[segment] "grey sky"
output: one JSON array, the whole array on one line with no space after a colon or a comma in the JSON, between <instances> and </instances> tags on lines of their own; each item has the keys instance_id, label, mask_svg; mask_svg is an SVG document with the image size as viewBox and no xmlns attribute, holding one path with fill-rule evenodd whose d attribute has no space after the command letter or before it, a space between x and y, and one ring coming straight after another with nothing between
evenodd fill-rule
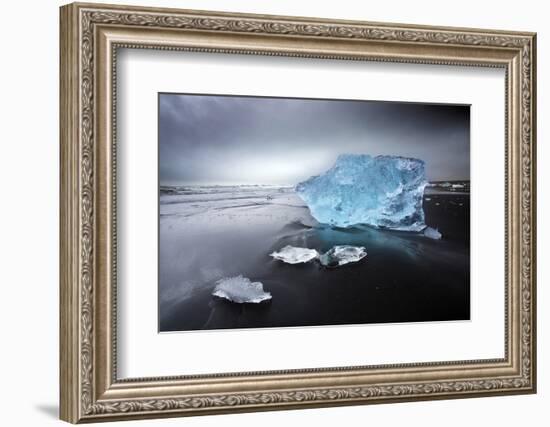
<instances>
[{"instance_id":1,"label":"grey sky","mask_svg":"<svg viewBox=\"0 0 550 427\"><path fill-rule=\"evenodd\" d=\"M160 181L164 184L294 184L327 170L341 153L382 154L415 157L425 161L428 180L469 179L470 109L466 106L366 101L313 100L301 99L171 94L159 94L159 143Z\"/></svg>"}]
</instances>

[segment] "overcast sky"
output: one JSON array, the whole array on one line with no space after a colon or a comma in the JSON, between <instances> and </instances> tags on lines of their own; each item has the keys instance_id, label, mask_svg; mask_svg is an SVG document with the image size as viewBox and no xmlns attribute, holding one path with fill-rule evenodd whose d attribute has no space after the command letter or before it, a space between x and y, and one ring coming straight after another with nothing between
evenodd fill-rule
<instances>
[{"instance_id":1,"label":"overcast sky","mask_svg":"<svg viewBox=\"0 0 550 427\"><path fill-rule=\"evenodd\" d=\"M300 99L171 94L159 94L159 163L161 184L295 184L330 168L339 154L348 153L397 155L418 158L425 161L428 180L469 179L469 131L469 106L438 105L368 101L308 100Z\"/></svg>"}]
</instances>

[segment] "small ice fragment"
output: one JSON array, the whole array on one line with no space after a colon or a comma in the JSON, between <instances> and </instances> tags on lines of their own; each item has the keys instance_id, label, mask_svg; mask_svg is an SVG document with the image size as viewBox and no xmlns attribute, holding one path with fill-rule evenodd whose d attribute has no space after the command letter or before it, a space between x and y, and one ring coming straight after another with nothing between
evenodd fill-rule
<instances>
[{"instance_id":1,"label":"small ice fragment","mask_svg":"<svg viewBox=\"0 0 550 427\"><path fill-rule=\"evenodd\" d=\"M365 257L366 257L367 253L364 247L343 245L338 245L340 246L335 246L325 253L321 255L319 259L322 265L329 267L335 267L344 265L350 263L359 261Z\"/></svg>"},{"instance_id":2,"label":"small ice fragment","mask_svg":"<svg viewBox=\"0 0 550 427\"><path fill-rule=\"evenodd\" d=\"M240 275L235 277L225 278L217 281L212 295L237 303L258 303L272 298L271 293L267 292L264 292L262 282L252 282L247 278Z\"/></svg>"},{"instance_id":3,"label":"small ice fragment","mask_svg":"<svg viewBox=\"0 0 550 427\"><path fill-rule=\"evenodd\" d=\"M441 239L442 235L438 230L431 227L426 227L426 228L423 233L426 237L437 240Z\"/></svg>"},{"instance_id":4,"label":"small ice fragment","mask_svg":"<svg viewBox=\"0 0 550 427\"><path fill-rule=\"evenodd\" d=\"M287 245L278 251L270 254L273 258L284 262L290 264L306 263L318 257L319 253L314 249L303 248Z\"/></svg>"},{"instance_id":5,"label":"small ice fragment","mask_svg":"<svg viewBox=\"0 0 550 427\"><path fill-rule=\"evenodd\" d=\"M431 198L430 197L426 197L425 200L426 201L431 201Z\"/></svg>"}]
</instances>

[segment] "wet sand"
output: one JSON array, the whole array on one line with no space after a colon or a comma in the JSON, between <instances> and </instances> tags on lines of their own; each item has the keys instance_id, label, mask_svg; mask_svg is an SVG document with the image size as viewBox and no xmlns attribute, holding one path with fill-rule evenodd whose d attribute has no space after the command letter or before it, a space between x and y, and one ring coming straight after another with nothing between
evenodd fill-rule
<instances>
[{"instance_id":1,"label":"wet sand","mask_svg":"<svg viewBox=\"0 0 550 427\"><path fill-rule=\"evenodd\" d=\"M310 215L305 203L289 188L265 187L210 187L212 188L162 189L160 205L159 298L159 328L160 332L219 329L431 321L466 320L470 318L470 254L469 193L427 190L424 200L426 223L443 233L442 240L433 240L415 233L378 230L367 227L336 229L318 224ZM316 262L291 266L273 259L268 254L287 245L312 248L324 253L333 246L343 244L367 247L367 257L358 262L329 270ZM264 289L272 294L272 299L258 304L237 304L211 295L218 279L240 275L263 283Z\"/></svg>"}]
</instances>

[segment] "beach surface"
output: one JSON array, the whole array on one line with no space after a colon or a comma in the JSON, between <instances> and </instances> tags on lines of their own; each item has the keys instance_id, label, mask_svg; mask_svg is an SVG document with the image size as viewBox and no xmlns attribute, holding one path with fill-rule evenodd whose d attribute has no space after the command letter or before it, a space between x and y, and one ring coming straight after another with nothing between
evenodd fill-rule
<instances>
[{"instance_id":1,"label":"beach surface","mask_svg":"<svg viewBox=\"0 0 550 427\"><path fill-rule=\"evenodd\" d=\"M374 229L369 227L335 228L317 223L292 187L266 186L162 186L160 190L159 247L159 332L243 328L338 325L349 324L466 320L470 319L470 208L469 183L434 183L426 189L423 204L427 225L440 231L443 237L437 241L418 233ZM311 248L323 253L337 245L364 246L368 255L358 262L328 269L316 261L292 265L273 259L269 254L288 245ZM240 275L260 283L273 298L259 303L236 303L211 295L218 280Z\"/></svg>"}]
</instances>

